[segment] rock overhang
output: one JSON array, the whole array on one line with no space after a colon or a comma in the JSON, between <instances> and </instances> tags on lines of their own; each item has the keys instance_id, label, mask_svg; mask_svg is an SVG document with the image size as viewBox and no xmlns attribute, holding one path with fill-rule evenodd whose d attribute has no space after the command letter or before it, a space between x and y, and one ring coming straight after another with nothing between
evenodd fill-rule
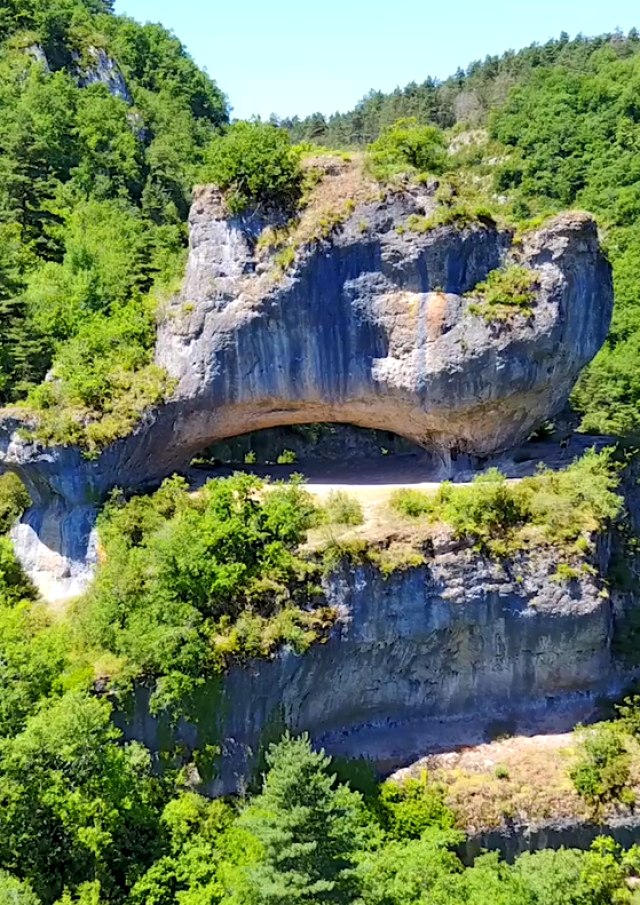
<instances>
[{"instance_id":1,"label":"rock overhang","mask_svg":"<svg viewBox=\"0 0 640 905\"><path fill-rule=\"evenodd\" d=\"M115 442L91 462L75 447L47 447L24 438L15 421L5 420L0 441L0 464L21 474L36 497L61 496L73 504L95 502L113 486L136 487L186 467L193 454L216 440L271 426L320 421L345 422L392 431L448 456L453 450L485 458L513 446L563 406L579 374L603 344L612 315L613 293L610 267L599 246L596 224L588 214L564 213L514 242L513 232L478 222L462 229L452 224L419 234L402 226L422 205L412 194L398 194L357 207L331 238L299 248L292 269L282 275L257 264L256 240L266 222L251 216L227 219L217 190L207 186L196 193L190 219L190 254L182 290L169 306L159 327L156 360L176 382L172 400L146 414L130 437ZM473 312L473 289L492 271L514 262L537 273L532 315L515 314L506 321L495 321ZM357 224L369 223L366 235Z\"/></svg>"}]
</instances>

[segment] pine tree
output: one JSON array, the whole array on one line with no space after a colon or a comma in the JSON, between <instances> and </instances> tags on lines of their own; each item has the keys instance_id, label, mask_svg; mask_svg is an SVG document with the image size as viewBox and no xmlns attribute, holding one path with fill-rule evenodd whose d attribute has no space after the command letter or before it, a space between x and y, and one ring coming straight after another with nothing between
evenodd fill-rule
<instances>
[{"instance_id":1,"label":"pine tree","mask_svg":"<svg viewBox=\"0 0 640 905\"><path fill-rule=\"evenodd\" d=\"M352 858L363 842L361 796L342 785L336 785L336 776L329 771L330 759L322 752L313 752L307 735L297 738L287 735L279 744L271 746L267 758L270 769L265 778L263 790L245 813L244 822L264 846L264 860L251 871L250 878L256 900L261 905L291 905L295 903L326 903L332 905L342 905L354 900L356 892Z\"/></svg>"}]
</instances>

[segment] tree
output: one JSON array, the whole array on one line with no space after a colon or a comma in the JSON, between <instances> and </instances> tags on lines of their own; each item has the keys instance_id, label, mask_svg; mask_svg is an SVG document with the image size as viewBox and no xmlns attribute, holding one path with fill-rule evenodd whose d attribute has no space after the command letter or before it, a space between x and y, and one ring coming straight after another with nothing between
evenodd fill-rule
<instances>
[{"instance_id":1,"label":"tree","mask_svg":"<svg viewBox=\"0 0 640 905\"><path fill-rule=\"evenodd\" d=\"M28 879L46 904L56 900L67 886L73 890L89 879L99 880L107 898L117 890L126 891L130 878L153 862L159 847L159 807L162 801L157 781L150 776L150 755L140 744L120 745L120 732L112 726L110 703L74 691L30 717L22 734L3 742L0 761L0 857L3 863L19 876Z\"/></svg>"},{"instance_id":2,"label":"tree","mask_svg":"<svg viewBox=\"0 0 640 905\"><path fill-rule=\"evenodd\" d=\"M296 204L301 194L302 174L299 161L299 153L292 148L288 134L283 130L261 122L237 122L232 125L224 136L214 138L208 151L203 174L205 180L216 184L228 193L227 201L231 212L240 213L252 204L268 206L290 207Z\"/></svg>"},{"instance_id":3,"label":"tree","mask_svg":"<svg viewBox=\"0 0 640 905\"><path fill-rule=\"evenodd\" d=\"M32 889L29 883L20 880L5 871L0 870L0 905L40 905L40 901Z\"/></svg>"},{"instance_id":4,"label":"tree","mask_svg":"<svg viewBox=\"0 0 640 905\"><path fill-rule=\"evenodd\" d=\"M370 147L369 152L372 171L378 178L385 179L399 172L414 171L434 173L442 172L447 156L442 133L438 128L431 126L421 126L415 119L401 119L392 126L385 128L380 136Z\"/></svg>"},{"instance_id":5,"label":"tree","mask_svg":"<svg viewBox=\"0 0 640 905\"><path fill-rule=\"evenodd\" d=\"M269 770L265 778L262 792L245 812L243 822L262 844L264 851L263 861L249 872L250 882L257 902L263 905L292 905L296 903L328 903L342 905L353 901L356 891L354 856L363 843L362 812L362 797L341 784L336 786L336 777L330 771L330 759L322 752L313 751L307 735L295 738L287 734L278 745L272 745L267 755Z\"/></svg>"}]
</instances>

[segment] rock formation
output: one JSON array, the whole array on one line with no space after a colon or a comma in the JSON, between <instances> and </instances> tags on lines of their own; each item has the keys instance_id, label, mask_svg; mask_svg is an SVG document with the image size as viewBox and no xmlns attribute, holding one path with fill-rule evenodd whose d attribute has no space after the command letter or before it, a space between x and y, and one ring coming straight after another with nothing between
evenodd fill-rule
<instances>
[{"instance_id":1,"label":"rock formation","mask_svg":"<svg viewBox=\"0 0 640 905\"><path fill-rule=\"evenodd\" d=\"M555 726L569 729L594 706L595 696L615 690L620 680L610 650L613 623L611 600L601 594L600 577L587 574L569 584L553 580L556 564L553 551L523 554L507 562L490 561L446 535L437 539L425 565L385 576L372 566L343 564L324 583L328 603L339 608L341 617L326 644L317 644L301 656L285 650L273 659L233 668L220 685L205 687L191 715L186 701L177 727L166 717L151 717L147 689L139 688L134 709L119 719L126 733L157 751L178 741L188 749L212 744L223 752L207 782L211 794L227 794L238 789L249 776L260 744L282 725L308 732L334 755L368 758L391 770L429 751L482 740L484 733L508 724L513 732L524 723L530 728L553 712ZM600 571L606 571L608 552L604 543L600 551Z\"/></svg>"},{"instance_id":2,"label":"rock formation","mask_svg":"<svg viewBox=\"0 0 640 905\"><path fill-rule=\"evenodd\" d=\"M172 401L147 414L132 435L106 449L96 461L88 461L77 448L45 448L20 436L18 423L5 420L0 430L0 466L18 471L30 490L35 507L14 534L22 560L41 586L50 585L52 563L57 563L60 596L75 592L84 579L93 507L114 486L140 486L185 468L194 454L214 441L264 427L305 422L334 421L393 431L438 452L447 471L452 455L488 456L524 440L531 430L562 407L582 367L597 353L608 331L613 301L610 267L599 249L596 225L586 214L564 214L514 244L512 232L481 223L462 228L451 224L421 233L410 229L409 217L425 212L425 198L407 191L357 205L330 236L298 248L293 266L284 274L257 261L256 242L267 221L256 214L227 220L218 191L207 186L196 192L190 219L191 249L183 290L166 311L158 333L157 360L177 382ZM530 315L515 314L504 322L493 321L470 310L474 287L492 271L513 262L536 272L535 298ZM82 507L82 532L69 528L78 523L77 507ZM56 509L55 521L42 514L47 507ZM56 522L55 537L41 529Z\"/></svg>"}]
</instances>

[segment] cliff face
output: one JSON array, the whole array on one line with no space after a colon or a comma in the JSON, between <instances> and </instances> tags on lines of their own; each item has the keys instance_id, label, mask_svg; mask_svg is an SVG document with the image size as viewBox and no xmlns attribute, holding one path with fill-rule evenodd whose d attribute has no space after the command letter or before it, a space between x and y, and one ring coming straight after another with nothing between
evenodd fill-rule
<instances>
[{"instance_id":1,"label":"cliff face","mask_svg":"<svg viewBox=\"0 0 640 905\"><path fill-rule=\"evenodd\" d=\"M264 427L304 422L339 421L396 432L438 452L446 475L452 451L486 456L514 445L563 405L580 371L601 347L609 326L613 300L610 268L599 248L595 223L585 214L565 214L514 244L512 233L481 224L468 227L445 226L423 233L407 229L408 217L424 213L430 199L407 193L359 204L330 237L300 247L292 268L283 275L259 262L255 244L266 223L256 215L226 220L217 191L205 187L196 194L191 215L191 250L183 290L166 311L158 333L157 360L177 382L171 402L147 414L133 435L108 447L96 461L88 462L77 448L46 448L24 439L10 420L0 425L0 467L16 470L26 482L36 506L15 534L19 555L42 588L63 597L75 591L85 575L92 507L112 486L137 487L187 467L192 456L213 441ZM494 269L515 262L537 274L531 315L515 314L502 324L473 313L468 293ZM65 529L79 516L70 510L84 507L83 532ZM45 538L46 508L57 510L56 524Z\"/></svg>"},{"instance_id":2,"label":"cliff face","mask_svg":"<svg viewBox=\"0 0 640 905\"><path fill-rule=\"evenodd\" d=\"M480 225L462 230L449 226L420 235L403 227L409 216L420 211L419 201L407 194L357 208L331 242L304 248L290 272L275 283L270 274L256 271L253 247L259 224L225 220L215 190L203 189L194 201L191 217L191 252L183 292L170 309L159 333L157 359L178 381L176 399L180 413L175 437L167 438L169 449L176 440L194 450L213 440L275 425L307 421L339 421L390 430L446 454L455 449L486 456L523 440L535 426L563 405L579 373L603 343L611 317L612 293L609 268L599 249L595 224L585 215L565 215L513 247L511 234ZM533 316L515 315L504 325L471 313L468 293L493 270L516 260L539 275Z\"/></svg>"},{"instance_id":3,"label":"cliff face","mask_svg":"<svg viewBox=\"0 0 640 905\"><path fill-rule=\"evenodd\" d=\"M610 652L613 613L597 579L590 575L566 585L551 578L556 566L551 553L522 556L505 564L489 561L445 538L437 544L426 566L394 573L386 579L373 566L342 566L325 582L327 601L340 609L341 617L326 644L317 644L301 657L286 651L271 659L232 669L220 687L205 689L192 722L182 719L168 737L195 748L213 742L224 753L207 788L216 795L239 788L248 776L258 748L273 728L284 724L297 731L306 730L333 754L368 757L386 767L397 767L430 749L466 742L501 721L532 725L558 703L563 707L610 689L618 680ZM167 741L167 721L149 716L147 692L139 690L135 712L121 722L126 732L158 751ZM606 567L607 552L603 549L601 567ZM575 708L566 722L576 721Z\"/></svg>"}]
</instances>

